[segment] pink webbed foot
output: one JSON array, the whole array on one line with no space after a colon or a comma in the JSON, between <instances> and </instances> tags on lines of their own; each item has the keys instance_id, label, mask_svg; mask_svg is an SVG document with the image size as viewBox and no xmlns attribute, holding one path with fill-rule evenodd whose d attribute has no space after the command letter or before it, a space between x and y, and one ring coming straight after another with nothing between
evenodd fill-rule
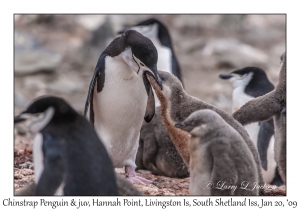
<instances>
[{"instance_id":1,"label":"pink webbed foot","mask_svg":"<svg viewBox=\"0 0 300 210\"><path fill-rule=\"evenodd\" d=\"M153 182L142 177L138 176L136 176L134 169L134 167L130 166L125 166L125 169L126 177L131 183L148 184L153 184Z\"/></svg>"}]
</instances>

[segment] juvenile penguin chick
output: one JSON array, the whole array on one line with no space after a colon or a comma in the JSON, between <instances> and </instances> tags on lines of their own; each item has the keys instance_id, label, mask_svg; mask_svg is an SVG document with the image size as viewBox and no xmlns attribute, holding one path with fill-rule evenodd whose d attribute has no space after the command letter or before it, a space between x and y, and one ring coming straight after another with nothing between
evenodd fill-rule
<instances>
[{"instance_id":1,"label":"juvenile penguin chick","mask_svg":"<svg viewBox=\"0 0 300 210\"><path fill-rule=\"evenodd\" d=\"M275 157L278 167L279 173L284 183L286 183L286 119L286 61L286 52L281 55L280 71L279 76L279 82L274 90L262 96L256 98L248 102L233 114L233 117L242 124L246 125L253 122L258 122L268 120L274 116L275 134L275 148L274 146Z\"/></svg>"},{"instance_id":2,"label":"juvenile penguin chick","mask_svg":"<svg viewBox=\"0 0 300 210\"><path fill-rule=\"evenodd\" d=\"M206 109L196 111L182 122L177 122L174 126L190 133L191 136L189 140L190 162L190 195L235 195L239 196L258 195L259 193L258 189L251 190L259 180L258 179L257 167L252 154L244 140L239 133L228 124L222 117L212 110ZM230 188L228 189L223 189L220 187L224 184ZM207 186L209 182L213 182L211 187Z\"/></svg>"},{"instance_id":3,"label":"juvenile penguin chick","mask_svg":"<svg viewBox=\"0 0 300 210\"><path fill-rule=\"evenodd\" d=\"M206 103L194 97L187 94L183 88L181 82L173 75L169 73L161 71L157 71L162 81L162 90L157 84L156 86L155 80L148 76L150 82L154 89L161 103L161 111L164 124L175 146L185 162L189 166L190 153L188 147L189 133L175 127L174 128L174 123L186 119L189 115L195 111L203 109L210 109L216 112L231 126L240 134L252 153L254 159L257 167L257 171L259 179L259 183L262 184L264 183L261 172L260 161L257 150L243 126L238 122L229 114L222 110L212 105ZM262 189L259 193L263 193Z\"/></svg>"},{"instance_id":4,"label":"juvenile penguin chick","mask_svg":"<svg viewBox=\"0 0 300 210\"><path fill-rule=\"evenodd\" d=\"M233 108L233 112L237 111L239 108L249 101L255 98L263 95L273 90L275 88L272 84L268 79L266 73L262 69L255 67L247 67L233 71L229 74L221 74L218 76L222 79L227 80L232 84L233 88L232 98ZM282 184L280 177L276 169L277 165L274 156L274 123L272 118L270 120L258 123L259 122L252 123L244 126L248 133L251 139L257 148L259 153L262 167L262 172L265 183L270 183L278 185Z\"/></svg>"},{"instance_id":5,"label":"juvenile penguin chick","mask_svg":"<svg viewBox=\"0 0 300 210\"><path fill-rule=\"evenodd\" d=\"M155 101L151 86L145 75L151 75L160 87L161 82L157 72L157 61L158 57L156 48L150 40L134 30L130 30L125 32L119 37L113 40L100 56L93 76L90 85L86 102L84 114L86 115L88 108L90 109L90 120L97 133L101 138L116 168L120 168L125 166L125 173L129 180L134 183L139 183L148 184L152 182L141 177L136 176L134 170L136 166L135 159L138 147L141 126L144 118L146 122L150 122L154 115L155 111Z\"/></svg>"},{"instance_id":6,"label":"juvenile penguin chick","mask_svg":"<svg viewBox=\"0 0 300 210\"><path fill-rule=\"evenodd\" d=\"M162 122L160 108L156 108L155 115L150 123L143 123L141 131L141 135L139 148L136 159L137 169L146 169L152 172L153 174L163 176L180 178L189 177L189 171L187 165L184 163L182 158L175 147L171 139Z\"/></svg>"},{"instance_id":7,"label":"juvenile penguin chick","mask_svg":"<svg viewBox=\"0 0 300 210\"><path fill-rule=\"evenodd\" d=\"M84 117L80 115L66 102L63 99L55 97L43 97L36 100L23 112L14 118L15 124L24 120L31 132L36 133L33 149L33 155L35 174L35 190L36 195L118 195L118 191L112 163L104 146L98 137L90 124Z\"/></svg>"}]
</instances>

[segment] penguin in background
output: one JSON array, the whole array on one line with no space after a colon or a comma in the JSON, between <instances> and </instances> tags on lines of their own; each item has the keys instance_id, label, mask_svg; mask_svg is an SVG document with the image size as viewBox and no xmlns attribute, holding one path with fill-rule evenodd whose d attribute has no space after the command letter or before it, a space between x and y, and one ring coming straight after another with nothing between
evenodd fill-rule
<instances>
[{"instance_id":1,"label":"penguin in background","mask_svg":"<svg viewBox=\"0 0 300 210\"><path fill-rule=\"evenodd\" d=\"M262 69L255 67L245 67L245 68L236 70L228 74L221 74L218 76L222 79L227 80L232 84L233 88L232 99L233 107L232 112L234 112L241 108L244 104L253 99L260 96L264 95L269 92L271 92L274 88L273 84L268 80L266 73ZM246 129L250 137L254 143L257 147L260 157L263 177L265 182L279 186L283 184L278 172L276 162L274 156L274 124L273 119L269 119L271 120L260 122L252 123L245 126L245 130Z\"/></svg>"},{"instance_id":2,"label":"penguin in background","mask_svg":"<svg viewBox=\"0 0 300 210\"><path fill-rule=\"evenodd\" d=\"M285 185L286 183L286 51L280 57L280 65L279 80L274 90L264 95L254 99L248 102L235 112L232 115L235 119L243 125L246 125L250 123L264 121L273 118L275 126L275 159L277 162L280 176Z\"/></svg>"},{"instance_id":3,"label":"penguin in background","mask_svg":"<svg viewBox=\"0 0 300 210\"><path fill-rule=\"evenodd\" d=\"M42 97L36 100L23 112L14 118L14 123L24 122L31 132L36 133L33 148L33 156L35 176L35 195L118 195L118 191L113 166L108 154L103 144L96 134L91 125L85 118L77 113L67 102L60 98L51 96L49 97Z\"/></svg>"},{"instance_id":4,"label":"penguin in background","mask_svg":"<svg viewBox=\"0 0 300 210\"><path fill-rule=\"evenodd\" d=\"M175 75L182 82L181 70L173 48L171 37L166 26L161 22L155 18L151 18L141 22L136 25L120 31L117 33L122 33L127 30L135 30L151 40L155 46L158 52L159 58L158 56L158 61L157 65L159 70L166 71Z\"/></svg>"},{"instance_id":5,"label":"penguin in background","mask_svg":"<svg viewBox=\"0 0 300 210\"><path fill-rule=\"evenodd\" d=\"M115 168L121 168L125 166L125 173L127 178L133 183L151 184L152 182L141 177L136 176L134 170L136 166L135 161L143 119L149 123L155 114L155 101L152 89L146 75L152 77L161 88L161 81L157 73L157 66L158 54L156 49L151 40L137 32L133 30L128 30L119 37L115 38L101 54L97 63L94 74L91 81L85 106L84 115L86 115L89 108L90 117L90 121L97 133L101 138L111 158Z\"/></svg>"}]
</instances>

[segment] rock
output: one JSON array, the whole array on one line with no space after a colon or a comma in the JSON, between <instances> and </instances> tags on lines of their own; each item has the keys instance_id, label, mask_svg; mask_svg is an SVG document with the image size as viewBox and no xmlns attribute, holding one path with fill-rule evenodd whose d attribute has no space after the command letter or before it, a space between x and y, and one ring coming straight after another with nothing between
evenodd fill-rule
<instances>
[{"instance_id":1,"label":"rock","mask_svg":"<svg viewBox=\"0 0 300 210\"><path fill-rule=\"evenodd\" d=\"M31 74L39 72L53 72L57 67L60 63L62 57L58 54L53 53L44 48L40 47L34 37L23 33L16 32L15 37L15 61L14 65L15 71L15 75L18 76Z\"/></svg>"},{"instance_id":2,"label":"rock","mask_svg":"<svg viewBox=\"0 0 300 210\"><path fill-rule=\"evenodd\" d=\"M15 124L15 129L16 129L18 134L22 136L25 136L27 132L27 129L23 126L19 124Z\"/></svg>"},{"instance_id":3,"label":"rock","mask_svg":"<svg viewBox=\"0 0 300 210\"><path fill-rule=\"evenodd\" d=\"M15 105L16 105L22 108L26 108L29 104L30 103L28 99L24 97L21 93L15 92L14 95L14 101Z\"/></svg>"},{"instance_id":4,"label":"rock","mask_svg":"<svg viewBox=\"0 0 300 210\"><path fill-rule=\"evenodd\" d=\"M67 74L61 74L55 81L48 84L47 89L49 90L58 92L66 94L74 93L82 91L84 88L84 86L82 82L77 76L73 75L74 76Z\"/></svg>"},{"instance_id":5,"label":"rock","mask_svg":"<svg viewBox=\"0 0 300 210\"><path fill-rule=\"evenodd\" d=\"M212 56L216 56L217 61L218 60L217 64L219 68L223 67L232 68L238 68L251 65L265 65L268 61L268 55L263 52L262 50L258 49L246 44L237 42L236 40L224 39L209 39L206 44L202 50L202 55L208 57Z\"/></svg>"},{"instance_id":6,"label":"rock","mask_svg":"<svg viewBox=\"0 0 300 210\"><path fill-rule=\"evenodd\" d=\"M86 29L92 31L93 31L100 27L106 20L107 15L78 15L80 16L76 16L76 22Z\"/></svg>"},{"instance_id":7,"label":"rock","mask_svg":"<svg viewBox=\"0 0 300 210\"><path fill-rule=\"evenodd\" d=\"M115 34L112 28L112 25L110 21L106 18L103 24L91 33L89 37L86 39L81 47L71 55L71 56L73 60L73 65L78 69L82 69L83 72L86 69L92 72L94 71L97 61L100 55L108 45L115 37Z\"/></svg>"}]
</instances>

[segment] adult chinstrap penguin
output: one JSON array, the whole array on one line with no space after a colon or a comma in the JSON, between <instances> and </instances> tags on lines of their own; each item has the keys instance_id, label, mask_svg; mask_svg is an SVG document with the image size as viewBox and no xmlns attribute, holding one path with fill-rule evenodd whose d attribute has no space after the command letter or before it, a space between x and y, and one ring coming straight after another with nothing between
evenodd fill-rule
<instances>
[{"instance_id":1,"label":"adult chinstrap penguin","mask_svg":"<svg viewBox=\"0 0 300 210\"><path fill-rule=\"evenodd\" d=\"M281 61L280 66L279 81L274 90L262 96L256 98L248 102L240 108L240 109L233 113L233 117L242 124L246 125L250 123L264 121L273 118L275 127L275 146L274 150L275 154L275 159L277 163L279 172L283 182L286 184L286 115L284 114L286 111L286 52L284 52L280 58Z\"/></svg>"},{"instance_id":2,"label":"adult chinstrap penguin","mask_svg":"<svg viewBox=\"0 0 300 210\"><path fill-rule=\"evenodd\" d=\"M274 89L273 84L269 81L267 76L265 72L261 69L256 67L247 67L233 71L229 74L221 74L218 76L222 79L227 80L231 83L233 87L232 100L233 105L232 112L236 111L246 103L251 100L255 98L266 94ZM276 169L277 165L274 156L274 125L273 118L269 120L258 123L258 122L247 125L245 127L250 137L256 146L258 150L260 157L261 161L263 178L266 183L281 185L282 183Z\"/></svg>"},{"instance_id":3,"label":"adult chinstrap penguin","mask_svg":"<svg viewBox=\"0 0 300 210\"><path fill-rule=\"evenodd\" d=\"M135 160L143 118L148 122L153 118L155 111L155 102L153 92L150 84L146 76L147 75L154 79L159 86L161 86L161 81L157 73L157 62L158 56L156 48L150 40L134 30L128 30L119 37L113 40L100 56L95 69L90 85L86 102L84 114L86 115L88 108L90 113L90 120L96 131L103 141L106 148L113 162L115 168L119 168L125 166L125 172L130 181L140 183L152 183L141 177L135 176L134 168L136 167Z\"/></svg>"},{"instance_id":4,"label":"adult chinstrap penguin","mask_svg":"<svg viewBox=\"0 0 300 210\"><path fill-rule=\"evenodd\" d=\"M188 171L172 142L160 119L160 114L155 114L154 119L149 123L143 123L136 160L137 168L135 169L146 169L157 175L162 175L172 177L184 177L188 176ZM158 60L157 65L158 69L174 74L183 83L180 66L178 61L172 44L172 40L169 32L166 26L160 21L154 18L151 18L140 22L136 25L126 28L118 33L122 33L127 30L135 30L151 40L155 46L158 52ZM160 102L154 92L155 98L155 105L159 110L160 106Z\"/></svg>"},{"instance_id":5,"label":"adult chinstrap penguin","mask_svg":"<svg viewBox=\"0 0 300 210\"><path fill-rule=\"evenodd\" d=\"M118 191L113 166L108 154L103 144L96 134L91 125L84 117L80 115L66 102L63 99L55 97L43 97L36 100L23 112L14 119L15 123L23 121L32 133L37 133L34 141L33 156L35 173L36 195L118 195Z\"/></svg>"},{"instance_id":6,"label":"adult chinstrap penguin","mask_svg":"<svg viewBox=\"0 0 300 210\"><path fill-rule=\"evenodd\" d=\"M163 176L178 178L184 178L189 176L189 171L187 166L178 152L164 126L162 121L160 107L156 108L154 117L150 123L143 123L141 130L141 134L139 148L137 153L136 160L137 169L145 169L151 171L153 174Z\"/></svg>"},{"instance_id":7,"label":"adult chinstrap penguin","mask_svg":"<svg viewBox=\"0 0 300 210\"><path fill-rule=\"evenodd\" d=\"M253 189L259 181L258 176L256 163L250 150L241 135L232 127L217 113L209 109L194 111L188 118L181 122L176 122L174 126L190 133L189 145L190 155L190 191L190 195L234 195L239 196L258 195L259 191L258 188Z\"/></svg>"}]
</instances>

